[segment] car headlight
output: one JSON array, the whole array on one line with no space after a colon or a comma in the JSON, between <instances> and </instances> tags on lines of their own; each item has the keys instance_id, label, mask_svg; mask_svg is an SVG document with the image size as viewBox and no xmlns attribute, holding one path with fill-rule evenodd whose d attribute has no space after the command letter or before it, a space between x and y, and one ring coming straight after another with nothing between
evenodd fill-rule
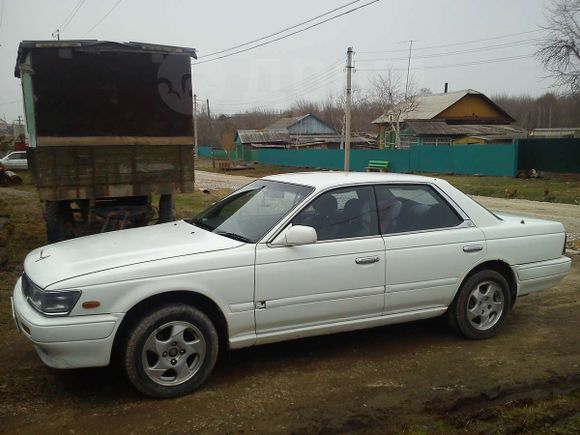
<instances>
[{"instance_id":1,"label":"car headlight","mask_svg":"<svg viewBox=\"0 0 580 435\"><path fill-rule=\"evenodd\" d=\"M42 314L55 316L60 315L68 315L82 294L80 290L73 290L53 292L47 292L35 284L25 275L22 276L22 287L25 296L30 305Z\"/></svg>"}]
</instances>

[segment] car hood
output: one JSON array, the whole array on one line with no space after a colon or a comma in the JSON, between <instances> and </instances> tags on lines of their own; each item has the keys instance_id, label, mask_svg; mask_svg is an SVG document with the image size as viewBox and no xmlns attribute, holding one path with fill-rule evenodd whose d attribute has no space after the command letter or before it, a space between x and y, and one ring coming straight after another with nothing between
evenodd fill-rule
<instances>
[{"instance_id":1,"label":"car hood","mask_svg":"<svg viewBox=\"0 0 580 435\"><path fill-rule=\"evenodd\" d=\"M88 274L110 269L169 258L234 248L244 243L224 237L191 225L184 221L170 223L111 232L74 239L38 248L28 254L24 264L25 271L32 281L43 288L60 281Z\"/></svg>"}]
</instances>

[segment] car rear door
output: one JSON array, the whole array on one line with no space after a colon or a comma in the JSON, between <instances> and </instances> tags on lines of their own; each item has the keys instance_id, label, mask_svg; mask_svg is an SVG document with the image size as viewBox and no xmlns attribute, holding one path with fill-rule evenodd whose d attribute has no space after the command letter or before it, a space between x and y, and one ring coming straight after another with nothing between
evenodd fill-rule
<instances>
[{"instance_id":1,"label":"car rear door","mask_svg":"<svg viewBox=\"0 0 580 435\"><path fill-rule=\"evenodd\" d=\"M386 277L385 312L389 314L448 306L451 302L461 279L478 263L485 254L486 245L483 232L472 224L467 216L437 189L427 184L401 184L377 186L377 196L380 225L386 248Z\"/></svg>"}]
</instances>

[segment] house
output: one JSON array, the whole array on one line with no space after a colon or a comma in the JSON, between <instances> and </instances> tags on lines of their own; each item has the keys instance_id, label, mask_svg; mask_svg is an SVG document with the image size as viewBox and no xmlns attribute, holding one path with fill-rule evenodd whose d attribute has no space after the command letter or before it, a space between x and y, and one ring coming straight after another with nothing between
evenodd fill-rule
<instances>
[{"instance_id":1,"label":"house","mask_svg":"<svg viewBox=\"0 0 580 435\"><path fill-rule=\"evenodd\" d=\"M332 127L316 116L311 114L301 116L280 118L262 130L237 130L235 141L238 158L245 159L251 158L253 149L268 148L297 149L342 149L344 139L341 134ZM354 148L376 148L376 141L375 136L362 133L352 135L350 145Z\"/></svg>"},{"instance_id":2,"label":"house","mask_svg":"<svg viewBox=\"0 0 580 435\"><path fill-rule=\"evenodd\" d=\"M461 91L429 95L416 98L406 111L389 112L372 121L379 126L379 148L408 148L412 145L425 145L446 146L462 144L510 143L515 139L527 136L527 131L511 124L516 121L505 111L485 95L477 91L469 89ZM400 141L397 140L397 129L400 133Z\"/></svg>"},{"instance_id":3,"label":"house","mask_svg":"<svg viewBox=\"0 0 580 435\"><path fill-rule=\"evenodd\" d=\"M322 135L340 135L336 130L314 115L310 114L300 116L280 118L272 124L266 127L265 130L278 130L282 129L287 130L290 135L296 138L303 136Z\"/></svg>"}]
</instances>

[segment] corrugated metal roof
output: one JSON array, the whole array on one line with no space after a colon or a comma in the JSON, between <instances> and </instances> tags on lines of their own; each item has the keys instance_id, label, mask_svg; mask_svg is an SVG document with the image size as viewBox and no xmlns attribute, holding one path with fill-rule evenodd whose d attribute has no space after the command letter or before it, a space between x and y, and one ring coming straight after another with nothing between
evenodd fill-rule
<instances>
[{"instance_id":1,"label":"corrugated metal roof","mask_svg":"<svg viewBox=\"0 0 580 435\"><path fill-rule=\"evenodd\" d=\"M416 108L411 112L402 115L400 121L413 120L428 120L432 119L445 110L463 98L468 95L480 95L495 107L509 119L513 121L511 117L491 100L483 94L477 91L470 89L460 91L429 95L416 98ZM385 113L372 122L376 124L389 123L389 113Z\"/></svg>"},{"instance_id":2,"label":"corrugated metal roof","mask_svg":"<svg viewBox=\"0 0 580 435\"><path fill-rule=\"evenodd\" d=\"M448 124L444 121L408 121L407 125L416 135L423 136L471 136L475 137L480 136L498 136L515 138L518 137L523 137L527 135L527 131L522 128L510 125L482 124L458 124L452 125Z\"/></svg>"},{"instance_id":3,"label":"corrugated metal roof","mask_svg":"<svg viewBox=\"0 0 580 435\"><path fill-rule=\"evenodd\" d=\"M311 116L309 113L305 115L293 117L287 117L281 118L276 121L270 125L266 127L267 130L276 129L286 129L293 125L297 123L301 120L309 116Z\"/></svg>"},{"instance_id":4,"label":"corrugated metal roof","mask_svg":"<svg viewBox=\"0 0 580 435\"><path fill-rule=\"evenodd\" d=\"M240 139L241 143L247 144L272 143L290 143L290 136L287 130L283 129L274 129L272 130L238 130L237 133Z\"/></svg>"}]
</instances>

